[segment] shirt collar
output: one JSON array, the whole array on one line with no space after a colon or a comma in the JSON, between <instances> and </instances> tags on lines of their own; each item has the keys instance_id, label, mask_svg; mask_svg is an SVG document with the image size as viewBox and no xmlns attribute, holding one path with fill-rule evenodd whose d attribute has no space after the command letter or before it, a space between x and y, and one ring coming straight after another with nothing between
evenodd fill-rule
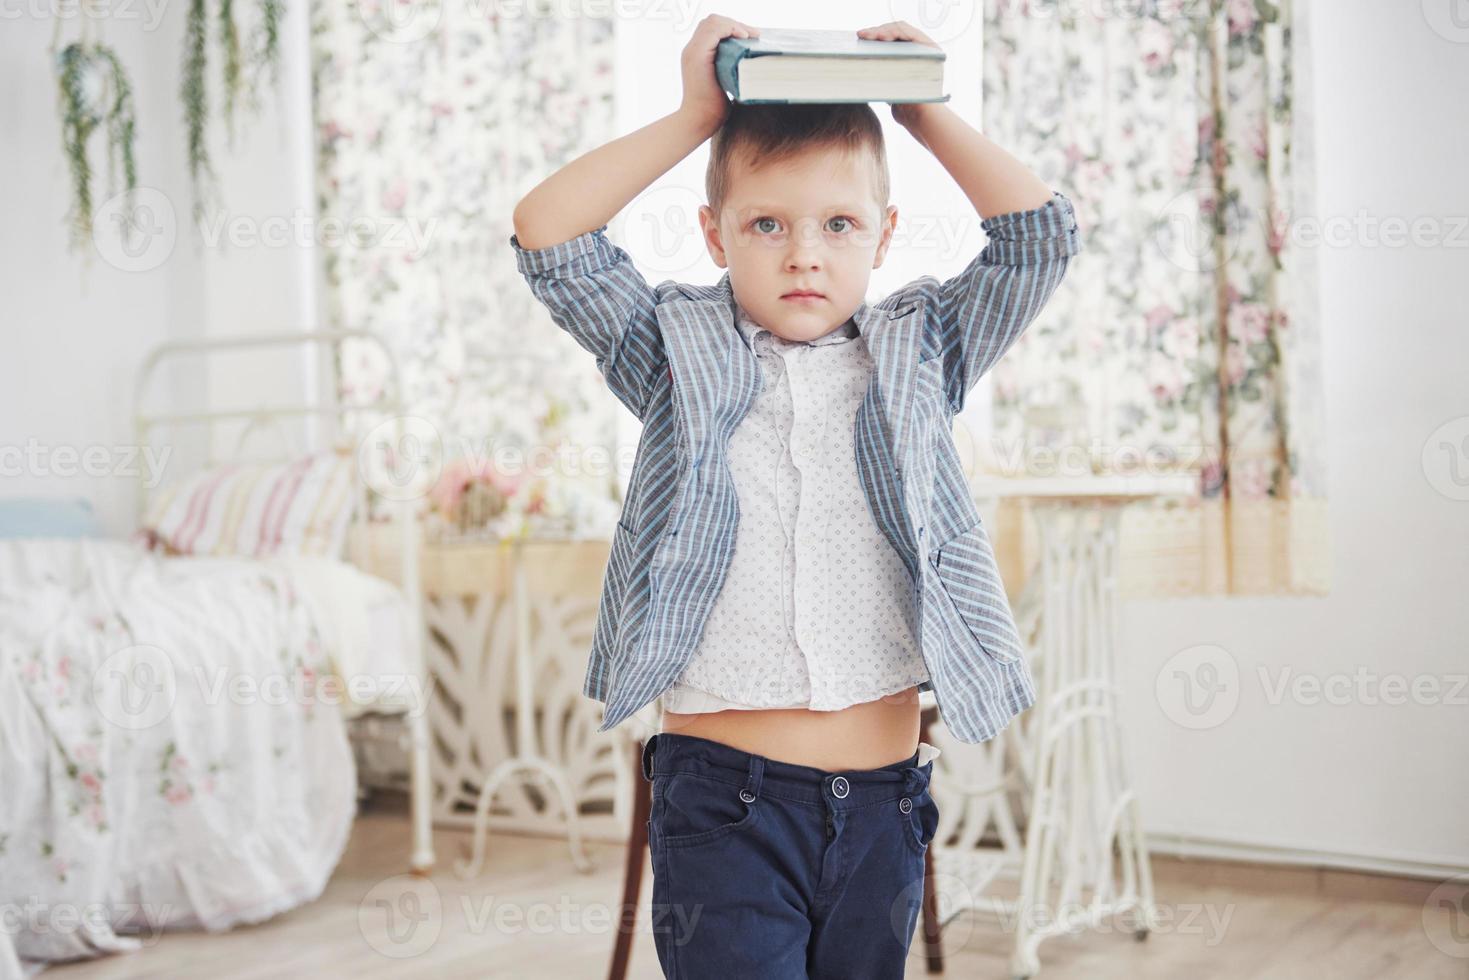
<instances>
[{"instance_id":1,"label":"shirt collar","mask_svg":"<svg viewBox=\"0 0 1469 980\"><path fill-rule=\"evenodd\" d=\"M860 334L853 319L849 318L845 323L825 335L805 343L811 346L820 346L839 343L857 338ZM740 304L736 301L736 322L738 328L752 348L758 336L769 331L753 320Z\"/></svg>"}]
</instances>

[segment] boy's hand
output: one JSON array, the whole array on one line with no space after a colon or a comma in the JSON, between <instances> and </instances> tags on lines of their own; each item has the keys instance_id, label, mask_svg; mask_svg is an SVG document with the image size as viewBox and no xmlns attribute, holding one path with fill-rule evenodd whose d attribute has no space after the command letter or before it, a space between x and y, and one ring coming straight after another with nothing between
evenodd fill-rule
<instances>
[{"instance_id":1,"label":"boy's hand","mask_svg":"<svg viewBox=\"0 0 1469 980\"><path fill-rule=\"evenodd\" d=\"M714 57L718 44L726 37L758 37L758 29L721 15L710 14L699 23L681 55L681 69L684 94L679 110L697 121L712 134L724 120L729 110L730 102L718 83L714 67Z\"/></svg>"},{"instance_id":2,"label":"boy's hand","mask_svg":"<svg viewBox=\"0 0 1469 980\"><path fill-rule=\"evenodd\" d=\"M857 32L858 38L883 41L903 40L916 42L939 48L937 44L925 34L905 21L894 21L882 25L861 29ZM934 104L924 103L899 103L890 105L894 120L905 127L911 129L923 113L931 109Z\"/></svg>"}]
</instances>

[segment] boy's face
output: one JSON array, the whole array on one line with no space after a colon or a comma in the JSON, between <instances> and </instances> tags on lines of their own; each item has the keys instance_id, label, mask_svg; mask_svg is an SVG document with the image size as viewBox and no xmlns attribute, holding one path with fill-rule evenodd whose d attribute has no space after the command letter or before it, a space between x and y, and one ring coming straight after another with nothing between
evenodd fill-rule
<instances>
[{"instance_id":1,"label":"boy's face","mask_svg":"<svg viewBox=\"0 0 1469 980\"><path fill-rule=\"evenodd\" d=\"M864 301L871 271L882 264L896 223L896 206L879 207L871 160L866 154L851 156L835 148L817 148L785 161L752 170L745 159L733 160L724 212L716 217L707 205L700 208L700 222L710 255L719 267L728 269L734 298L757 323L788 341L814 340L844 324ZM818 295L798 296L807 290Z\"/></svg>"}]
</instances>

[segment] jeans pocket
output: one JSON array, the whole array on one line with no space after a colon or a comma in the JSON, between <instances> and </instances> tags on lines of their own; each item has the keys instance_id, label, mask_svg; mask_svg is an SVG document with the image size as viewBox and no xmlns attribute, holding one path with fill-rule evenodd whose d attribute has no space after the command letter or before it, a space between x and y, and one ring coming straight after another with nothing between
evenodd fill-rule
<instances>
[{"instance_id":1,"label":"jeans pocket","mask_svg":"<svg viewBox=\"0 0 1469 980\"><path fill-rule=\"evenodd\" d=\"M939 820L939 810L929 791L925 788L919 793L899 801L899 807L905 822L905 837L913 848L920 853L924 853L936 834ZM902 800L908 801L906 807Z\"/></svg>"},{"instance_id":2,"label":"jeans pocket","mask_svg":"<svg viewBox=\"0 0 1469 980\"><path fill-rule=\"evenodd\" d=\"M737 786L687 772L656 775L650 823L656 843L672 848L685 848L703 845L748 828L758 820L761 810L758 798L745 799L749 794Z\"/></svg>"}]
</instances>

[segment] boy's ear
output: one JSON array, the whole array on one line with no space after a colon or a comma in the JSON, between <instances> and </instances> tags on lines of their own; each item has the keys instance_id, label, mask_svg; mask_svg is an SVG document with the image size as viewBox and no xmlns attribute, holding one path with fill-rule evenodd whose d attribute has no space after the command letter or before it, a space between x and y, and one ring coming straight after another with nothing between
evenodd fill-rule
<instances>
[{"instance_id":1,"label":"boy's ear","mask_svg":"<svg viewBox=\"0 0 1469 980\"><path fill-rule=\"evenodd\" d=\"M881 222L881 238L875 254L873 268L879 268L885 259L886 253L890 245L895 229L898 213L897 206L889 205L886 209Z\"/></svg>"},{"instance_id":2,"label":"boy's ear","mask_svg":"<svg viewBox=\"0 0 1469 980\"><path fill-rule=\"evenodd\" d=\"M698 212L699 221L705 244L711 258L719 269L727 268L727 261L717 220L711 208L707 205L701 205Z\"/></svg>"}]
</instances>

